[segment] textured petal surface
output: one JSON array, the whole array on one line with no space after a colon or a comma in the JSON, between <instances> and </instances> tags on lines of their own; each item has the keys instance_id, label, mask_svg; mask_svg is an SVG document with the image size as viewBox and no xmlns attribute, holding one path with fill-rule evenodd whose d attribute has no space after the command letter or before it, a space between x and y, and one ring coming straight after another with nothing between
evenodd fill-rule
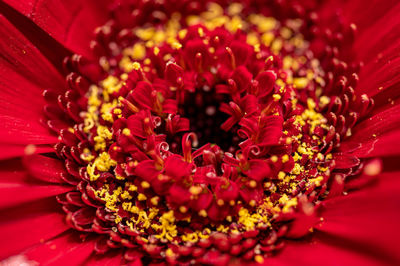
<instances>
[{"instance_id":1,"label":"textured petal surface","mask_svg":"<svg viewBox=\"0 0 400 266\"><path fill-rule=\"evenodd\" d=\"M339 3L336 0L336 4L344 4L343 11L345 18L350 22L354 22L357 26L357 31L354 48L356 58L364 62L364 66L361 70L360 75L360 81L356 91L360 94L365 93L374 97L378 106L389 104L396 98L400 96L398 92L400 84L400 78L398 74L400 71L400 33L400 20L398 15L400 11L400 2L393 0L384 1L372 0L366 6L365 1L357 0L353 1L342 1L346 3Z\"/></svg>"},{"instance_id":2,"label":"textured petal surface","mask_svg":"<svg viewBox=\"0 0 400 266\"><path fill-rule=\"evenodd\" d=\"M399 193L400 187L400 172L385 173L380 175L375 183L357 192L351 193L347 196L337 198L324 202L326 209L323 214L324 221L318 229L323 232L334 241L348 244L349 249L354 248L354 249L387 262L400 262L399 248L397 244L400 234L397 221L400 219L400 211L399 213L400 199Z\"/></svg>"},{"instance_id":3,"label":"textured petal surface","mask_svg":"<svg viewBox=\"0 0 400 266\"><path fill-rule=\"evenodd\" d=\"M50 240L26 250L23 254L30 260L39 262L44 265L82 265L89 257L93 250L95 242L89 239L84 240L79 238L78 234L77 234L71 230L51 240Z\"/></svg>"},{"instance_id":4,"label":"textured petal surface","mask_svg":"<svg viewBox=\"0 0 400 266\"><path fill-rule=\"evenodd\" d=\"M363 254L357 253L350 249L343 243L338 243L338 245L334 245L330 243L325 243L320 240L315 240L311 241L288 241L282 251L275 257L265 260L265 265L280 266L301 265L316 266L321 265L334 266L339 265L348 266L357 265L374 266L383 265L380 261L371 258ZM322 237L322 234L315 233L316 237Z\"/></svg>"},{"instance_id":5,"label":"textured petal surface","mask_svg":"<svg viewBox=\"0 0 400 266\"><path fill-rule=\"evenodd\" d=\"M38 182L33 181L24 169L21 162L18 160L9 160L0 162L0 208L7 208L32 201L42 199L63 193L71 190L72 188L68 186L52 185L48 185L48 183Z\"/></svg>"},{"instance_id":6,"label":"textured petal surface","mask_svg":"<svg viewBox=\"0 0 400 266\"><path fill-rule=\"evenodd\" d=\"M7 0L5 2L26 16L44 30L51 36L66 47L79 54L90 55L89 43L93 35L93 30L107 20L107 1L103 0L99 1L80 1L74 0L70 1L56 0L25 0L21 1Z\"/></svg>"},{"instance_id":7,"label":"textured petal surface","mask_svg":"<svg viewBox=\"0 0 400 266\"><path fill-rule=\"evenodd\" d=\"M389 106L388 108L358 124L352 131L353 132L352 136L341 143L340 150L344 152L354 150L354 155L362 157L381 156L399 154L398 148L400 132L400 105L393 106Z\"/></svg>"},{"instance_id":8,"label":"textured petal surface","mask_svg":"<svg viewBox=\"0 0 400 266\"><path fill-rule=\"evenodd\" d=\"M44 101L42 94L42 90L46 88L58 90L63 89L64 81L62 77L57 71L23 35L2 16L0 16L1 23L0 32L6 38L1 38L0 43L0 74L1 78L0 85L0 138L1 158L13 157L17 155L22 155L26 145L33 144L51 144L56 142L56 137L50 135L49 130L44 127L40 121L42 116Z\"/></svg>"},{"instance_id":9,"label":"textured petal surface","mask_svg":"<svg viewBox=\"0 0 400 266\"><path fill-rule=\"evenodd\" d=\"M304 241L289 241L278 256L266 261L268 265L361 265L397 265L400 261L399 249L397 243L400 236L397 222L400 218L398 210L400 199L398 192L400 188L400 172L393 172L380 175L376 183L360 191L351 193L347 196L338 197L324 202L325 209L322 214L324 219L310 240Z\"/></svg>"},{"instance_id":10,"label":"textured petal surface","mask_svg":"<svg viewBox=\"0 0 400 266\"><path fill-rule=\"evenodd\" d=\"M36 179L51 183L56 183L60 184L65 183L62 179L62 175L69 175L65 169L64 165L62 161L44 156L38 155L34 155L32 156L28 156L24 158L24 164L30 175L36 178Z\"/></svg>"},{"instance_id":11,"label":"textured petal surface","mask_svg":"<svg viewBox=\"0 0 400 266\"><path fill-rule=\"evenodd\" d=\"M19 81L22 77L15 81L15 76L18 75L24 77L25 81L20 81L26 83L26 80L34 84L41 89L46 88L58 89L64 87L64 79L51 64L29 40L2 15L0 15L0 32L3 37L0 40L0 48L1 68L0 66L2 80L7 86L16 87L17 91L22 89L26 90ZM13 76L7 76L10 71L16 72ZM30 86L28 90L34 90ZM39 93L37 97L42 96Z\"/></svg>"},{"instance_id":12,"label":"textured petal surface","mask_svg":"<svg viewBox=\"0 0 400 266\"><path fill-rule=\"evenodd\" d=\"M16 145L5 143L1 143L0 146L0 160L23 156L32 146L20 145ZM44 145L46 146L34 146L36 147L28 152L32 152L36 154L45 153L49 153L54 152L54 148L53 147L49 145Z\"/></svg>"},{"instance_id":13,"label":"textured petal surface","mask_svg":"<svg viewBox=\"0 0 400 266\"><path fill-rule=\"evenodd\" d=\"M0 211L1 218L0 223L0 233L3 240L7 239L7 241L1 241L0 246L0 260L17 253L30 246L41 243L67 230L68 228L64 221L65 215L60 211L61 209L54 197L28 203L23 205L19 205L14 208L4 209Z\"/></svg>"}]
</instances>

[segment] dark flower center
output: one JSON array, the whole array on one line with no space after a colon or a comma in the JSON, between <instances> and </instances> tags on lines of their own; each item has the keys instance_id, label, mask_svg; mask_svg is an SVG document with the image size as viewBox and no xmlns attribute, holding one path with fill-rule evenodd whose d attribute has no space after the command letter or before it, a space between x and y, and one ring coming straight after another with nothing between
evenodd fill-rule
<instances>
[{"instance_id":1,"label":"dark flower center","mask_svg":"<svg viewBox=\"0 0 400 266\"><path fill-rule=\"evenodd\" d=\"M233 153L239 142L239 139L234 128L228 131L222 130L221 126L229 117L227 114L220 111L220 106L222 102L228 103L228 97L224 95L220 95L216 94L215 88L211 88L206 86L193 93L187 93L187 97L185 97L185 101L180 107L179 112L182 116L188 118L190 122L190 131L197 134L199 141L199 146L202 146L208 143L215 143L224 150Z\"/></svg>"}]
</instances>

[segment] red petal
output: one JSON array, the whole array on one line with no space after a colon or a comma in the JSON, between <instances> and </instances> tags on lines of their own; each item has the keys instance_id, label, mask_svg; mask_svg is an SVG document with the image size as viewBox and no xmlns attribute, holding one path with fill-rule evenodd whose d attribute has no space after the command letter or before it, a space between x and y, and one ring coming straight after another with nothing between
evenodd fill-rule
<instances>
[{"instance_id":1,"label":"red petal","mask_svg":"<svg viewBox=\"0 0 400 266\"><path fill-rule=\"evenodd\" d=\"M270 173L271 175L271 170L269 166L265 161L256 159L254 159L249 161L250 165L250 168L246 171L244 172L249 178L254 180L257 181L261 181L265 178L269 177Z\"/></svg>"},{"instance_id":2,"label":"red petal","mask_svg":"<svg viewBox=\"0 0 400 266\"><path fill-rule=\"evenodd\" d=\"M160 171L156 170L154 161L152 160L145 160L147 161L143 161L138 164L135 169L135 175L139 176L140 177L144 180L150 182L157 177L160 173Z\"/></svg>"},{"instance_id":3,"label":"red petal","mask_svg":"<svg viewBox=\"0 0 400 266\"><path fill-rule=\"evenodd\" d=\"M79 234L73 231L71 231L68 233L60 236L52 240L48 241L44 243L31 248L23 253L28 259L32 260L37 261L41 264L46 265L82 265L88 259L90 255L93 251L95 242L91 239L84 240L79 238Z\"/></svg>"},{"instance_id":4,"label":"red petal","mask_svg":"<svg viewBox=\"0 0 400 266\"><path fill-rule=\"evenodd\" d=\"M74 0L67 3L60 0L32 0L20 1L6 0L5 2L30 19L41 28L63 45L77 53L82 54L87 56L91 54L89 46L90 41L93 37L93 32L96 27L100 26L108 19L107 12L107 1L103 0L97 1L78 1Z\"/></svg>"},{"instance_id":5,"label":"red petal","mask_svg":"<svg viewBox=\"0 0 400 266\"><path fill-rule=\"evenodd\" d=\"M265 265L277 266L300 265L317 266L321 265L332 266L341 265L345 266L360 265L371 266L382 265L382 262L372 258L367 254L361 254L347 247L345 243L337 243L337 245L326 243L317 239L318 240L306 241L307 240L299 241L286 241L285 245L280 253L276 256L274 256L265 260ZM318 238L320 234L315 234L316 238Z\"/></svg>"},{"instance_id":6,"label":"red petal","mask_svg":"<svg viewBox=\"0 0 400 266\"><path fill-rule=\"evenodd\" d=\"M49 153L54 152L54 148L50 146L36 146L16 145L4 143L0 143L0 160L3 160L16 157L20 157L24 155L28 152L29 153L33 152L35 154L45 153Z\"/></svg>"},{"instance_id":7,"label":"red petal","mask_svg":"<svg viewBox=\"0 0 400 266\"><path fill-rule=\"evenodd\" d=\"M10 256L28 247L51 238L67 230L68 228L64 221L65 215L60 212L60 206L53 197L46 199L23 205L21 205L16 208L7 209L0 211L0 215L2 218L0 224L0 234L3 240L0 245L0 259Z\"/></svg>"},{"instance_id":8,"label":"red petal","mask_svg":"<svg viewBox=\"0 0 400 266\"><path fill-rule=\"evenodd\" d=\"M343 154L334 154L335 166L335 168L340 169L346 169L354 167L360 164L360 160L357 157L349 155Z\"/></svg>"},{"instance_id":9,"label":"red petal","mask_svg":"<svg viewBox=\"0 0 400 266\"><path fill-rule=\"evenodd\" d=\"M178 181L182 178L186 176L188 176L192 173L193 165L184 161L182 157L178 155L173 155L168 157L165 161L165 174L171 177L176 181Z\"/></svg>"},{"instance_id":10,"label":"red petal","mask_svg":"<svg viewBox=\"0 0 400 266\"><path fill-rule=\"evenodd\" d=\"M140 105L144 108L152 109L153 108L152 95L153 88L152 87L148 82L141 81L140 80L131 94L136 103L136 104Z\"/></svg>"},{"instance_id":11,"label":"red petal","mask_svg":"<svg viewBox=\"0 0 400 266\"><path fill-rule=\"evenodd\" d=\"M103 255L97 254L92 254L89 259L85 262L86 265L97 266L105 266L122 265L122 256L121 252L118 250L113 252L109 252Z\"/></svg>"},{"instance_id":12,"label":"red petal","mask_svg":"<svg viewBox=\"0 0 400 266\"><path fill-rule=\"evenodd\" d=\"M351 193L347 196L335 198L324 202L325 209L321 216L325 219L317 229L324 232L332 238L338 239L343 243L351 243L355 247L363 248L365 252L369 252L371 256L382 257L395 261L400 262L400 256L398 249L397 241L400 237L400 233L397 222L400 218L400 214L398 210L400 203L400 198L399 193L400 185L399 172L383 173L378 177L378 183L357 192Z\"/></svg>"},{"instance_id":13,"label":"red petal","mask_svg":"<svg viewBox=\"0 0 400 266\"><path fill-rule=\"evenodd\" d=\"M22 79L24 83L33 82L36 86L47 89L56 89L63 88L65 83L63 78L54 67L40 52L31 42L27 39L8 21L1 15L0 20L1 27L0 32L1 36L5 36L0 41L0 52L3 58L0 62L1 67L0 68L2 80L4 79L10 88L14 88L19 92L27 92L28 95L21 93L18 97L29 98L30 93L29 90L31 86L27 88L21 87L22 84L18 84ZM9 72L15 72L19 77L15 80L15 74L12 76L4 75ZM42 96L41 94L37 94L32 100Z\"/></svg>"},{"instance_id":14,"label":"red petal","mask_svg":"<svg viewBox=\"0 0 400 266\"><path fill-rule=\"evenodd\" d=\"M359 124L353 129L353 133L351 137L343 141L340 148L340 151L345 152L353 151L361 148L361 150L356 152L356 154L364 153L363 157L367 157L371 153L373 153L376 148L384 155L382 148L377 146L377 142L381 140L383 144L387 143L397 135L398 129L400 122L400 105L397 105L390 108L379 113L364 121ZM388 154L392 153L390 148ZM386 134L383 136L381 135Z\"/></svg>"},{"instance_id":15,"label":"red petal","mask_svg":"<svg viewBox=\"0 0 400 266\"><path fill-rule=\"evenodd\" d=\"M51 185L44 185L41 183L33 182L26 171L24 171L23 167L19 160L12 160L8 161L4 161L0 163L0 181L1 179L0 188L0 208L6 208L20 204L60 194L72 189L72 187Z\"/></svg>"},{"instance_id":16,"label":"red petal","mask_svg":"<svg viewBox=\"0 0 400 266\"><path fill-rule=\"evenodd\" d=\"M251 85L252 75L247 69L247 68L243 66L238 66L234 71L232 75L232 79L235 81L238 88L240 92L243 92L244 91Z\"/></svg>"},{"instance_id":17,"label":"red petal","mask_svg":"<svg viewBox=\"0 0 400 266\"><path fill-rule=\"evenodd\" d=\"M42 110L44 103L42 96L41 90L35 85L16 72L12 65L7 65L4 61L0 61L0 73L2 81L0 84L0 142L6 142L8 146L12 143L21 145L36 144L48 144L57 142L56 137L50 135L49 130L39 122L42 117ZM29 70L22 67L22 70L26 70L29 75ZM39 85L44 82L38 80ZM39 67L34 65L31 68ZM32 78L33 82L36 79Z\"/></svg>"},{"instance_id":18,"label":"red petal","mask_svg":"<svg viewBox=\"0 0 400 266\"><path fill-rule=\"evenodd\" d=\"M369 158L383 156L391 156L400 154L400 149L397 147L400 147L400 131L395 131L388 134L384 134L378 137L371 136L368 140L365 140L362 144L358 144L353 142L344 143L341 148L341 150L348 150L352 151L351 154L359 158Z\"/></svg>"},{"instance_id":19,"label":"red petal","mask_svg":"<svg viewBox=\"0 0 400 266\"><path fill-rule=\"evenodd\" d=\"M0 140L4 141L7 140L7 144L15 144L19 145L24 144L26 145L31 144L54 144L57 142L57 138L51 135L49 131L37 121L27 120L22 118L18 118L0 114Z\"/></svg>"},{"instance_id":20,"label":"red petal","mask_svg":"<svg viewBox=\"0 0 400 266\"><path fill-rule=\"evenodd\" d=\"M63 163L59 160L58 160L44 156L38 155L34 155L32 156L28 156L24 158L24 163L27 169L32 176L38 179L46 182L55 183L65 183L62 178L62 175L68 175L67 171L66 171Z\"/></svg>"},{"instance_id":21,"label":"red petal","mask_svg":"<svg viewBox=\"0 0 400 266\"><path fill-rule=\"evenodd\" d=\"M275 72L271 71L265 71L260 73L259 73L256 78L257 82L258 80L259 92L259 96L262 97L268 95L272 90L274 85L277 78L277 76Z\"/></svg>"}]
</instances>

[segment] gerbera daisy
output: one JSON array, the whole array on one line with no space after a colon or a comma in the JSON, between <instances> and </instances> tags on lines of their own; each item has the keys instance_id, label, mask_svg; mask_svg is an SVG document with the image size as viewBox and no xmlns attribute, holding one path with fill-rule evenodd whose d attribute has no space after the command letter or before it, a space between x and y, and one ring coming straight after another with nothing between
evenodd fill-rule
<instances>
[{"instance_id":1,"label":"gerbera daisy","mask_svg":"<svg viewBox=\"0 0 400 266\"><path fill-rule=\"evenodd\" d=\"M372 2L368 8L363 1L224 1L155 1L137 0L105 1L7 1L1 3L0 133L1 139L0 234L2 238L0 257L4 264L185 264L281 264L339 264L358 265L395 264L400 262L398 246L399 188L397 159L400 143L399 75L400 5L396 1Z\"/></svg>"}]
</instances>

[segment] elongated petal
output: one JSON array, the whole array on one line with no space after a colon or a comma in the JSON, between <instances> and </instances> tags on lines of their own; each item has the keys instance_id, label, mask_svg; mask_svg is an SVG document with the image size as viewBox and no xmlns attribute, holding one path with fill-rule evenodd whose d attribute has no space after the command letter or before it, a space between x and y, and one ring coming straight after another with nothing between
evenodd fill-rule
<instances>
[{"instance_id":1,"label":"elongated petal","mask_svg":"<svg viewBox=\"0 0 400 266\"><path fill-rule=\"evenodd\" d=\"M16 92L26 91L26 94L22 94L19 96L23 98L32 94L32 86L27 87L26 84L29 83L35 84L37 87L49 89L59 89L64 87L64 80L63 78L52 65L30 41L2 15L0 17L0 33L2 37L0 40L0 68L2 80L1 84L5 84L4 86L15 88ZM14 76L9 76L9 72L15 72ZM40 97L41 93L37 93L35 98Z\"/></svg>"},{"instance_id":2,"label":"elongated petal","mask_svg":"<svg viewBox=\"0 0 400 266\"><path fill-rule=\"evenodd\" d=\"M7 209L0 211L0 214L2 218L0 222L0 232L2 239L8 241L2 241L0 251L0 259L4 259L4 258L17 253L30 246L43 242L69 229L68 228L64 221L64 214L60 211L60 207L54 198L48 198L38 201L26 203L15 208Z\"/></svg>"},{"instance_id":3,"label":"elongated petal","mask_svg":"<svg viewBox=\"0 0 400 266\"><path fill-rule=\"evenodd\" d=\"M369 158L383 156L392 156L400 154L399 145L400 147L400 131L394 131L387 134L384 134L378 137L375 137L371 135L369 139L365 140L361 143L357 143L353 141L344 143L341 148L341 150L352 150L351 154L359 158Z\"/></svg>"},{"instance_id":4,"label":"elongated petal","mask_svg":"<svg viewBox=\"0 0 400 266\"><path fill-rule=\"evenodd\" d=\"M24 160L24 164L29 172L29 174L39 180L45 181L46 182L60 184L65 183L62 178L62 175L68 175L68 174L64 166L62 161L44 156L38 155L34 155L32 156L27 156Z\"/></svg>"},{"instance_id":5,"label":"elongated petal","mask_svg":"<svg viewBox=\"0 0 400 266\"><path fill-rule=\"evenodd\" d=\"M341 265L345 266L358 265L373 266L381 265L380 261L365 255L354 252L346 247L339 245L328 244L318 240L306 241L288 241L280 253L275 257L265 260L265 265L279 266L298 265L304 265L315 266L322 265L332 266Z\"/></svg>"},{"instance_id":6,"label":"elongated petal","mask_svg":"<svg viewBox=\"0 0 400 266\"><path fill-rule=\"evenodd\" d=\"M15 160L2 161L0 164L0 209L7 208L21 204L45 198L63 193L72 189L70 186L51 185L41 182L34 182L22 165L20 160L14 159Z\"/></svg>"},{"instance_id":7,"label":"elongated petal","mask_svg":"<svg viewBox=\"0 0 400 266\"><path fill-rule=\"evenodd\" d=\"M79 238L78 234L75 234L71 231L69 231L64 234L54 239L50 240L26 250L23 254L30 260L40 262L40 264L49 265L79 265L84 263L88 259L94 248L94 241L90 239L83 240Z\"/></svg>"},{"instance_id":8,"label":"elongated petal","mask_svg":"<svg viewBox=\"0 0 400 266\"><path fill-rule=\"evenodd\" d=\"M49 145L43 146L16 145L5 143L1 143L0 146L0 160L3 160L11 158L19 157L25 155L27 152L36 154L41 153L50 153L54 151L53 147Z\"/></svg>"},{"instance_id":9,"label":"elongated petal","mask_svg":"<svg viewBox=\"0 0 400 266\"><path fill-rule=\"evenodd\" d=\"M397 207L400 206L400 197L398 193L400 186L400 172L390 172L379 175L378 182L357 192L351 193L348 196L336 198L325 202L325 210L322 215L324 219L318 230L322 231L334 241L335 239L341 242L352 244L352 246L361 248L360 252L365 252L382 260L386 258L389 260L400 262L400 256L398 252L397 240L400 236L397 222L400 218L400 214ZM351 245L347 248L351 249Z\"/></svg>"},{"instance_id":10,"label":"elongated petal","mask_svg":"<svg viewBox=\"0 0 400 266\"><path fill-rule=\"evenodd\" d=\"M352 136L344 141L341 145L340 150L349 152L353 151L355 156L366 157L376 155L381 155L383 156L393 154L399 154L396 148L396 143L399 143L396 137L400 134L398 129L400 121L400 105L396 105L385 110L367 119L359 124L354 128ZM391 143L394 145L386 150L383 147L389 147Z\"/></svg>"},{"instance_id":11,"label":"elongated petal","mask_svg":"<svg viewBox=\"0 0 400 266\"><path fill-rule=\"evenodd\" d=\"M104 23L107 19L107 1L77 1L75 0L66 2L61 0L40 0L36 1L30 0L19 1L7 0L5 2L30 19L54 38L63 45L77 53L85 55L90 55L89 43L93 35L94 28Z\"/></svg>"}]
</instances>

